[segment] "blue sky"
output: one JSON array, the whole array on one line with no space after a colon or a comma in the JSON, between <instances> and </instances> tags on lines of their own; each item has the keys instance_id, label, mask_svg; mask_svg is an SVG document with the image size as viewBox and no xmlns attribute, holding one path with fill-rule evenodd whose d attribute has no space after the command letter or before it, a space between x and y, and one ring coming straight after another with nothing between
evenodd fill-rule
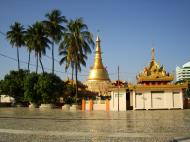
<instances>
[{"instance_id":1,"label":"blue sky","mask_svg":"<svg viewBox=\"0 0 190 142\"><path fill-rule=\"evenodd\" d=\"M160 64L164 64L167 71L170 72L175 71L176 65L182 65L188 61L189 61L190 41L190 0L95 0L93 1L85 0L32 0L28 1L24 0L0 0L0 31L5 32L9 31L9 26L16 21L21 22L26 28L37 20L39 21L44 20L44 15L53 9L57 9L61 10L62 14L69 19L73 19L79 17L83 17L85 23L89 26L89 30L93 33L95 41L98 29L101 40L101 45L103 53L103 64L106 66L112 80L117 79L117 66L120 65L120 78L128 81L135 82L136 75L148 64L151 59L151 49L154 44L155 52L155 57ZM11 70L17 69L17 64L18 63L4 57L0 56L0 80ZM4 54L11 57L16 58L16 49L11 47L9 43L2 34L0 37L0 53ZM83 81L87 79L89 69L93 64L94 53L88 56L87 65L79 75L79 79ZM62 72L56 72L63 80L70 76L69 71L65 74L64 66L60 66L58 62L56 62L55 70ZM27 62L28 54L24 47L20 49L20 59ZM43 57L43 63L45 67L51 69L51 60L46 57ZM58 47L56 47L56 59L61 59L58 55ZM21 64L21 68L27 69L27 64ZM47 55L51 57L51 52L47 50ZM35 59L33 56L32 64L35 64ZM32 70L35 70L35 67L31 67Z\"/></svg>"}]
</instances>

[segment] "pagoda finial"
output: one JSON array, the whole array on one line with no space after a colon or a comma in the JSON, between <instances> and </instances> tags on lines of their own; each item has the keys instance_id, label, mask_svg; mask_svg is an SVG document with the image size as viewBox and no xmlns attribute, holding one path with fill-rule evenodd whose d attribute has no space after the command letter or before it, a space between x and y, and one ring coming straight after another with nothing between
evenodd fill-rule
<instances>
[{"instance_id":1,"label":"pagoda finial","mask_svg":"<svg viewBox=\"0 0 190 142\"><path fill-rule=\"evenodd\" d=\"M100 40L99 36L97 36L96 41L96 42L100 42Z\"/></svg>"},{"instance_id":2,"label":"pagoda finial","mask_svg":"<svg viewBox=\"0 0 190 142\"><path fill-rule=\"evenodd\" d=\"M94 60L94 67L92 68L99 68L103 69L104 67L102 61L102 57L101 56L102 52L101 51L100 40L99 36L97 36L96 43L95 59Z\"/></svg>"},{"instance_id":3,"label":"pagoda finial","mask_svg":"<svg viewBox=\"0 0 190 142\"><path fill-rule=\"evenodd\" d=\"M152 48L152 62L154 59L154 48Z\"/></svg>"},{"instance_id":4,"label":"pagoda finial","mask_svg":"<svg viewBox=\"0 0 190 142\"><path fill-rule=\"evenodd\" d=\"M100 42L100 37L99 36L100 30L98 28L97 33L97 35L96 42Z\"/></svg>"},{"instance_id":5,"label":"pagoda finial","mask_svg":"<svg viewBox=\"0 0 190 142\"><path fill-rule=\"evenodd\" d=\"M100 52L101 54L100 42L100 38L101 37L97 36L96 41L96 52Z\"/></svg>"}]
</instances>

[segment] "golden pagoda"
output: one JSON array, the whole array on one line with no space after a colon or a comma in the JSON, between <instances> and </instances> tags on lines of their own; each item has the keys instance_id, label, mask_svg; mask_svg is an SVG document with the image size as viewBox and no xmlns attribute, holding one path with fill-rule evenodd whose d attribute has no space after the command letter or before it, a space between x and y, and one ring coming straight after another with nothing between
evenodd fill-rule
<instances>
[{"instance_id":1,"label":"golden pagoda","mask_svg":"<svg viewBox=\"0 0 190 142\"><path fill-rule=\"evenodd\" d=\"M88 90L93 91L99 93L99 95L107 95L108 88L111 83L109 77L108 73L102 62L102 58L101 54L102 55L100 43L101 42L99 36L97 36L96 43L96 47L95 54L94 63L93 67L90 68L90 70L88 78L86 82L84 83L88 86Z\"/></svg>"},{"instance_id":2,"label":"golden pagoda","mask_svg":"<svg viewBox=\"0 0 190 142\"><path fill-rule=\"evenodd\" d=\"M147 85L151 83L152 84L158 83L159 84L166 84L174 80L174 74L170 74L166 72L163 65L160 68L160 65L155 61L154 54L154 48L152 48L152 59L148 67L145 67L143 72L140 73L137 77L137 81L138 83Z\"/></svg>"}]
</instances>

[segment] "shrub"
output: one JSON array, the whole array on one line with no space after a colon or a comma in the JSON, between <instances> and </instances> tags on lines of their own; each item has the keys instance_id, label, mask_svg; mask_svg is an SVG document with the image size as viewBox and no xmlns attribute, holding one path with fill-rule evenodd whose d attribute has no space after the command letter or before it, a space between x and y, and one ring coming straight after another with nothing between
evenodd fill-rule
<instances>
[{"instance_id":1,"label":"shrub","mask_svg":"<svg viewBox=\"0 0 190 142\"><path fill-rule=\"evenodd\" d=\"M30 102L33 103L39 103L41 99L41 95L37 93L37 88L38 88L37 86L39 75L35 73L31 73L25 78L24 83L24 96L25 100Z\"/></svg>"},{"instance_id":2,"label":"shrub","mask_svg":"<svg viewBox=\"0 0 190 142\"><path fill-rule=\"evenodd\" d=\"M44 73L40 75L38 81L37 86L36 90L37 88L37 94L41 94L42 102L43 103L47 104L48 103L55 103L57 99L63 92L64 86L64 82L57 76L56 75L47 73Z\"/></svg>"},{"instance_id":3,"label":"shrub","mask_svg":"<svg viewBox=\"0 0 190 142\"><path fill-rule=\"evenodd\" d=\"M1 94L3 94L13 97L17 103L24 103L24 80L26 76L28 73L29 72L24 70L21 70L17 71L10 71L10 73L5 76L4 79L1 84Z\"/></svg>"}]
</instances>

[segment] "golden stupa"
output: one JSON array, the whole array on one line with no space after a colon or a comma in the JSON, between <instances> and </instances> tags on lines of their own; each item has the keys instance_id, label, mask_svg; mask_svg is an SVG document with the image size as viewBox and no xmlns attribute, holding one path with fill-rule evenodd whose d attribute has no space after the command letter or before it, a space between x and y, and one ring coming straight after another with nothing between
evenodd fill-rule
<instances>
[{"instance_id":1,"label":"golden stupa","mask_svg":"<svg viewBox=\"0 0 190 142\"><path fill-rule=\"evenodd\" d=\"M108 88L111 83L109 77L108 73L102 62L102 55L101 57L102 53L101 51L100 42L101 42L99 36L97 36L96 43L96 47L95 54L94 63L93 67L91 67L87 81L84 83L88 86L88 90L93 91L99 93L99 95L107 95Z\"/></svg>"},{"instance_id":2,"label":"golden stupa","mask_svg":"<svg viewBox=\"0 0 190 142\"><path fill-rule=\"evenodd\" d=\"M107 70L106 69L103 65L102 60L101 53L102 55L100 44L100 40L99 36L97 36L96 43L96 49L95 54L94 65L95 66L91 67L90 72L88 78L88 80L95 81L99 80L106 81L110 81Z\"/></svg>"}]
</instances>

